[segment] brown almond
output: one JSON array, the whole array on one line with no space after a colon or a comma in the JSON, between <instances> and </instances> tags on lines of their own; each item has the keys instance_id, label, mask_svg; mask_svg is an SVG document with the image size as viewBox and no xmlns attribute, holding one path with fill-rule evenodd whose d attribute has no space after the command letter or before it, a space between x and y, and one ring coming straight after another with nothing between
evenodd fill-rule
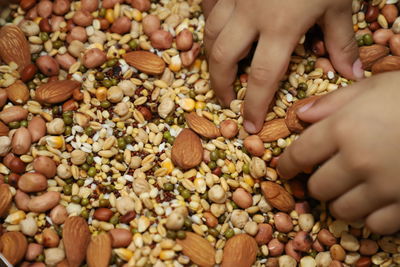
<instances>
[{"instance_id":1,"label":"brown almond","mask_svg":"<svg viewBox=\"0 0 400 267\"><path fill-rule=\"evenodd\" d=\"M190 232L186 232L186 238L182 240L178 239L175 241L182 246L183 250L182 249L183 254L190 258L191 261L196 264L203 267L213 267L215 264L215 250L213 246L207 240L200 236L194 233Z\"/></svg>"},{"instance_id":2,"label":"brown almond","mask_svg":"<svg viewBox=\"0 0 400 267\"><path fill-rule=\"evenodd\" d=\"M61 80L63 81L57 80L59 81L54 81L41 85L36 91L36 100L43 103L50 104L54 104L62 102L70 98L72 94L75 89L80 88L80 83L76 81L70 80Z\"/></svg>"},{"instance_id":3,"label":"brown almond","mask_svg":"<svg viewBox=\"0 0 400 267\"><path fill-rule=\"evenodd\" d=\"M7 94L9 99L15 104L25 104L29 99L29 91L27 86L22 81L18 80L13 84L6 88Z\"/></svg>"},{"instance_id":4,"label":"brown almond","mask_svg":"<svg viewBox=\"0 0 400 267\"><path fill-rule=\"evenodd\" d=\"M56 169L57 167L55 163L51 158L44 156L39 156L38 158L37 156L33 162L33 166L34 170L44 175L48 178L53 178L56 174Z\"/></svg>"},{"instance_id":5,"label":"brown almond","mask_svg":"<svg viewBox=\"0 0 400 267\"><path fill-rule=\"evenodd\" d=\"M81 217L77 216L73 216L68 218L67 218L64 224L62 235L65 249L66 257L68 261L70 267L78 267L84 261L86 254L87 248L89 244L91 235L86 220Z\"/></svg>"},{"instance_id":6,"label":"brown almond","mask_svg":"<svg viewBox=\"0 0 400 267\"><path fill-rule=\"evenodd\" d=\"M157 55L147 51L133 51L123 55L124 60L130 65L134 67L140 71L151 75L159 75L163 73L165 68L165 62L159 57Z\"/></svg>"},{"instance_id":7,"label":"brown almond","mask_svg":"<svg viewBox=\"0 0 400 267\"><path fill-rule=\"evenodd\" d=\"M45 190L47 187L47 180L45 176L41 174L36 172L31 172L33 173L26 173L21 176L18 181L18 188L22 191L28 193L35 192L39 192Z\"/></svg>"},{"instance_id":8,"label":"brown almond","mask_svg":"<svg viewBox=\"0 0 400 267\"><path fill-rule=\"evenodd\" d=\"M20 121L26 119L28 115L28 111L23 108L19 106L13 106L3 109L4 110L0 112L0 118L3 122L7 124L10 122L16 121Z\"/></svg>"},{"instance_id":9,"label":"brown almond","mask_svg":"<svg viewBox=\"0 0 400 267\"><path fill-rule=\"evenodd\" d=\"M7 91L4 89L0 88L0 108L2 108L7 102L8 98Z\"/></svg>"},{"instance_id":10,"label":"brown almond","mask_svg":"<svg viewBox=\"0 0 400 267\"><path fill-rule=\"evenodd\" d=\"M89 267L105 267L109 266L109 262L111 257L111 238L109 234L104 233L97 236L92 237L92 238L87 249L86 258L87 263Z\"/></svg>"},{"instance_id":11,"label":"brown almond","mask_svg":"<svg viewBox=\"0 0 400 267\"><path fill-rule=\"evenodd\" d=\"M286 115L285 121L288 128L291 132L300 133L308 126L308 123L306 123L300 120L297 115L298 110L302 107L317 100L320 96L312 96L307 98L296 101L293 105L288 108Z\"/></svg>"},{"instance_id":12,"label":"brown almond","mask_svg":"<svg viewBox=\"0 0 400 267\"><path fill-rule=\"evenodd\" d=\"M42 213L47 211L53 208L58 205L60 200L61 200L61 196L60 192L50 191L47 192L37 197L32 197L28 204L28 207L30 211L38 213Z\"/></svg>"},{"instance_id":13,"label":"brown almond","mask_svg":"<svg viewBox=\"0 0 400 267\"><path fill-rule=\"evenodd\" d=\"M0 136L8 136L9 130L8 126L4 124L4 123L0 121Z\"/></svg>"},{"instance_id":14,"label":"brown almond","mask_svg":"<svg viewBox=\"0 0 400 267\"><path fill-rule=\"evenodd\" d=\"M222 263L221 267L241 266L242 267L251 267L254 262L255 262L257 254L258 248L257 244L254 238L246 234L238 234L228 240L225 245L224 250Z\"/></svg>"},{"instance_id":15,"label":"brown almond","mask_svg":"<svg viewBox=\"0 0 400 267\"><path fill-rule=\"evenodd\" d=\"M12 138L12 152L18 155L22 155L27 153L30 149L32 143L31 136L27 128L23 127L19 127L15 132Z\"/></svg>"},{"instance_id":16,"label":"brown almond","mask_svg":"<svg viewBox=\"0 0 400 267\"><path fill-rule=\"evenodd\" d=\"M290 132L285 122L285 119L276 119L266 122L261 130L258 134L259 136L263 142L272 142L277 140L281 138L284 138L290 135Z\"/></svg>"},{"instance_id":17,"label":"brown almond","mask_svg":"<svg viewBox=\"0 0 400 267\"><path fill-rule=\"evenodd\" d=\"M375 45L368 46L364 46L359 48L359 54L363 67L364 70L371 70L372 65L380 59L388 55L389 55L389 48L386 48L388 47L382 45L374 44Z\"/></svg>"},{"instance_id":18,"label":"brown almond","mask_svg":"<svg viewBox=\"0 0 400 267\"><path fill-rule=\"evenodd\" d=\"M40 140L46 133L46 124L44 120L44 119L39 116L35 116L37 117L32 118L28 125L28 129L31 135L32 141L32 142L36 142Z\"/></svg>"},{"instance_id":19,"label":"brown almond","mask_svg":"<svg viewBox=\"0 0 400 267\"><path fill-rule=\"evenodd\" d=\"M213 123L207 119L198 115L194 112L192 112L188 114L185 114L185 118L187 123L190 128L198 134L206 138L213 139L217 138L221 135L219 130L214 123Z\"/></svg>"},{"instance_id":20,"label":"brown almond","mask_svg":"<svg viewBox=\"0 0 400 267\"><path fill-rule=\"evenodd\" d=\"M5 184L1 184L0 187L0 217L1 217L5 216L9 209L11 205L12 200L12 196L11 192L9 188L9 185Z\"/></svg>"},{"instance_id":21,"label":"brown almond","mask_svg":"<svg viewBox=\"0 0 400 267\"><path fill-rule=\"evenodd\" d=\"M400 57L398 56L387 56L376 62L372 67L372 73L375 74L393 71L400 70Z\"/></svg>"},{"instance_id":22,"label":"brown almond","mask_svg":"<svg viewBox=\"0 0 400 267\"><path fill-rule=\"evenodd\" d=\"M22 71L25 67L31 63L31 56L28 42L24 34L20 29L20 28L14 25L5 25L0 30L0 58L8 64L14 61L18 66L19 70Z\"/></svg>"},{"instance_id":23,"label":"brown almond","mask_svg":"<svg viewBox=\"0 0 400 267\"><path fill-rule=\"evenodd\" d=\"M22 260L25 255L27 249L28 243L26 237L20 232L7 232L0 236L0 251L3 255L11 264L15 266Z\"/></svg>"},{"instance_id":24,"label":"brown almond","mask_svg":"<svg viewBox=\"0 0 400 267\"><path fill-rule=\"evenodd\" d=\"M177 137L174 142L172 149L171 156L174 163L180 167L185 170L190 169L197 166L201 163L203 156L203 149L200 138L193 131L189 129L183 129Z\"/></svg>"},{"instance_id":25,"label":"brown almond","mask_svg":"<svg viewBox=\"0 0 400 267\"><path fill-rule=\"evenodd\" d=\"M261 183L261 189L265 198L271 206L281 211L289 212L293 210L295 205L295 202L292 195L283 187L280 185L276 183L268 181L266 181Z\"/></svg>"}]
</instances>

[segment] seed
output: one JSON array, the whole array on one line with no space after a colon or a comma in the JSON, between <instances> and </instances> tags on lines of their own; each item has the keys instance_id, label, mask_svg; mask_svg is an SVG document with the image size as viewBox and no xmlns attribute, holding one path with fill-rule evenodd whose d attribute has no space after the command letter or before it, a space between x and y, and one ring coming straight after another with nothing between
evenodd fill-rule
<instances>
[{"instance_id":1,"label":"seed","mask_svg":"<svg viewBox=\"0 0 400 267\"><path fill-rule=\"evenodd\" d=\"M109 207L110 203L108 199L103 199L105 198L101 199L100 198L99 205L101 207Z\"/></svg>"},{"instance_id":2,"label":"seed","mask_svg":"<svg viewBox=\"0 0 400 267\"><path fill-rule=\"evenodd\" d=\"M228 239L234 236L235 234L234 230L230 228L229 229L225 231L224 236Z\"/></svg>"}]
</instances>

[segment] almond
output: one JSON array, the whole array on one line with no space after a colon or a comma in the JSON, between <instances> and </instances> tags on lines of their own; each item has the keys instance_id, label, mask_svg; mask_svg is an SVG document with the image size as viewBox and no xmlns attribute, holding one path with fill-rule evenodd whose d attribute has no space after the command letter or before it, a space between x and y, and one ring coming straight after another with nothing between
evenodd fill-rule
<instances>
[{"instance_id":1,"label":"almond","mask_svg":"<svg viewBox=\"0 0 400 267\"><path fill-rule=\"evenodd\" d=\"M163 73L165 68L165 62L159 57L157 55L147 51L132 51L134 52L130 52L123 55L124 60L130 65L134 67L140 71L151 75L159 75Z\"/></svg>"},{"instance_id":2,"label":"almond","mask_svg":"<svg viewBox=\"0 0 400 267\"><path fill-rule=\"evenodd\" d=\"M11 264L15 266L22 260L25 255L27 249L28 243L24 235L20 232L7 232L0 236L0 246L1 250L0 251L3 255Z\"/></svg>"},{"instance_id":3,"label":"almond","mask_svg":"<svg viewBox=\"0 0 400 267\"><path fill-rule=\"evenodd\" d=\"M288 108L286 115L285 121L288 128L291 132L300 133L308 126L308 123L306 123L300 120L297 115L297 111L302 107L317 100L320 96L312 96L307 98L296 101L293 105Z\"/></svg>"},{"instance_id":4,"label":"almond","mask_svg":"<svg viewBox=\"0 0 400 267\"><path fill-rule=\"evenodd\" d=\"M211 267L215 265L215 250L213 246L207 240L200 236L194 233L190 232L186 232L186 238L182 240L178 239L176 240L178 244L182 246L183 250L182 249L183 254L190 258L191 261L196 264L203 267Z\"/></svg>"},{"instance_id":5,"label":"almond","mask_svg":"<svg viewBox=\"0 0 400 267\"><path fill-rule=\"evenodd\" d=\"M92 237L92 238L89 244L86 255L86 260L89 267L105 267L109 266L109 262L111 257L111 238L109 234L104 233L97 236Z\"/></svg>"},{"instance_id":6,"label":"almond","mask_svg":"<svg viewBox=\"0 0 400 267\"><path fill-rule=\"evenodd\" d=\"M359 48L359 54L363 67L364 70L370 70L373 64L380 59L388 55L389 55L389 50L390 49L385 46L376 44L374 45L368 46L364 46Z\"/></svg>"},{"instance_id":7,"label":"almond","mask_svg":"<svg viewBox=\"0 0 400 267\"><path fill-rule=\"evenodd\" d=\"M246 234L238 234L228 240L225 245L224 250L222 263L221 267L228 267L235 266L246 267L250 267L255 262L258 249L258 246L254 238Z\"/></svg>"},{"instance_id":8,"label":"almond","mask_svg":"<svg viewBox=\"0 0 400 267\"><path fill-rule=\"evenodd\" d=\"M1 184L0 187L0 217L1 217L5 216L7 212L11 205L12 199L12 195L8 185L6 184Z\"/></svg>"},{"instance_id":9,"label":"almond","mask_svg":"<svg viewBox=\"0 0 400 267\"><path fill-rule=\"evenodd\" d=\"M7 123L15 121L20 121L26 119L28 115L28 111L23 108L19 106L13 106L3 109L4 110L0 112L0 118L3 122L7 124Z\"/></svg>"},{"instance_id":10,"label":"almond","mask_svg":"<svg viewBox=\"0 0 400 267\"><path fill-rule=\"evenodd\" d=\"M261 189L265 198L270 205L277 209L281 211L289 212L293 210L295 205L295 202L292 196L285 188L278 184L273 182L267 181L261 183Z\"/></svg>"},{"instance_id":11,"label":"almond","mask_svg":"<svg viewBox=\"0 0 400 267\"><path fill-rule=\"evenodd\" d=\"M70 80L54 81L41 85L36 91L36 100L43 103L50 104L54 104L62 102L70 98L72 94L75 89L80 88L80 83L76 81Z\"/></svg>"},{"instance_id":12,"label":"almond","mask_svg":"<svg viewBox=\"0 0 400 267\"><path fill-rule=\"evenodd\" d=\"M375 74L392 71L400 70L400 56L387 56L376 62L372 67L372 73Z\"/></svg>"},{"instance_id":13,"label":"almond","mask_svg":"<svg viewBox=\"0 0 400 267\"><path fill-rule=\"evenodd\" d=\"M203 156L203 149L200 138L190 129L183 129L177 137L174 143L172 148L171 157L174 163L180 167L185 170L195 167L201 163Z\"/></svg>"},{"instance_id":14,"label":"almond","mask_svg":"<svg viewBox=\"0 0 400 267\"><path fill-rule=\"evenodd\" d=\"M188 114L185 114L185 118L187 123L190 128L198 134L206 138L213 139L217 138L221 135L219 130L214 123L213 123L207 119L198 115L194 112L192 112Z\"/></svg>"},{"instance_id":15,"label":"almond","mask_svg":"<svg viewBox=\"0 0 400 267\"><path fill-rule=\"evenodd\" d=\"M9 130L8 126L4 124L4 123L0 121L0 136L7 136L9 132Z\"/></svg>"},{"instance_id":16,"label":"almond","mask_svg":"<svg viewBox=\"0 0 400 267\"><path fill-rule=\"evenodd\" d=\"M63 238L66 256L70 267L79 267L84 260L86 255L86 251L89 244L91 235L86 220L81 217L77 216L73 216L66 219L64 225L62 234Z\"/></svg>"},{"instance_id":17,"label":"almond","mask_svg":"<svg viewBox=\"0 0 400 267\"><path fill-rule=\"evenodd\" d=\"M1 89L0 87L0 108L1 108L6 104L8 99L7 92L5 89Z\"/></svg>"},{"instance_id":18,"label":"almond","mask_svg":"<svg viewBox=\"0 0 400 267\"><path fill-rule=\"evenodd\" d=\"M258 134L263 142L272 142L277 140L281 138L284 138L290 135L290 132L285 122L285 119L275 119L270 121L266 122L261 130Z\"/></svg>"},{"instance_id":19,"label":"almond","mask_svg":"<svg viewBox=\"0 0 400 267\"><path fill-rule=\"evenodd\" d=\"M25 104L29 99L29 92L28 88L22 81L18 80L13 84L6 88L7 94L9 99L15 104Z\"/></svg>"},{"instance_id":20,"label":"almond","mask_svg":"<svg viewBox=\"0 0 400 267\"><path fill-rule=\"evenodd\" d=\"M15 62L18 66L19 70L22 71L25 67L31 63L31 56L28 42L24 34L17 26L11 25L5 25L0 30L0 58L8 64L11 62Z\"/></svg>"}]
</instances>

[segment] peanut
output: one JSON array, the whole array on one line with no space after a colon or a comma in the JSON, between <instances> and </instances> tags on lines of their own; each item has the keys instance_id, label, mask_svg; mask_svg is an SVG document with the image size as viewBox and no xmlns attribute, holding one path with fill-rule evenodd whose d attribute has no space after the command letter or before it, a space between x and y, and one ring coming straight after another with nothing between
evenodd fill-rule
<instances>
[{"instance_id":1,"label":"peanut","mask_svg":"<svg viewBox=\"0 0 400 267\"><path fill-rule=\"evenodd\" d=\"M36 64L41 72L47 76L54 76L59 74L59 65L57 61L52 57L47 55L43 56L42 56L37 59Z\"/></svg>"},{"instance_id":2,"label":"peanut","mask_svg":"<svg viewBox=\"0 0 400 267\"><path fill-rule=\"evenodd\" d=\"M49 210L56 206L59 202L61 198L61 194L59 192L50 191L36 197L34 197L29 201L28 206L30 211L39 213L48 211Z\"/></svg>"}]
</instances>

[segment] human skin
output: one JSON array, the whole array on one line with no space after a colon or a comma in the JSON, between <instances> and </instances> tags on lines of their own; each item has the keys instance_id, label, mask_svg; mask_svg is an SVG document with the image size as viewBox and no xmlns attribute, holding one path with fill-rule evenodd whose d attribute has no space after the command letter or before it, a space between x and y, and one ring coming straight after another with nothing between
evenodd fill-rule
<instances>
[{"instance_id":1,"label":"human skin","mask_svg":"<svg viewBox=\"0 0 400 267\"><path fill-rule=\"evenodd\" d=\"M258 39L258 44L252 61L244 105L244 127L250 133L257 133L262 127L268 108L280 81L287 69L291 54L303 34L316 23L320 25L324 32L326 47L333 65L337 71L347 78L358 79L363 78L363 71L358 56L358 49L355 40L351 15L351 1L347 0L330 1L326 0L251 0L203 0L204 13L207 17L205 31L205 45L208 56L212 87L222 105L228 106L235 97L233 86L237 73L238 62L247 55L254 41Z\"/></svg>"},{"instance_id":2,"label":"human skin","mask_svg":"<svg viewBox=\"0 0 400 267\"><path fill-rule=\"evenodd\" d=\"M400 134L400 127L399 120L400 108L399 104L400 92L398 85L400 81L400 71L378 75L332 93L299 110L298 115L302 120L314 124L307 129L302 134L297 140L292 143L280 157L278 164L278 172L284 179L291 179L304 170L310 169L316 166L320 166L310 178L308 184L310 195L319 200L330 202L330 211L336 218L348 221L353 221L364 219L366 224L374 233L389 234L400 230L400 160L399 156L400 146L399 138Z\"/></svg>"}]
</instances>

